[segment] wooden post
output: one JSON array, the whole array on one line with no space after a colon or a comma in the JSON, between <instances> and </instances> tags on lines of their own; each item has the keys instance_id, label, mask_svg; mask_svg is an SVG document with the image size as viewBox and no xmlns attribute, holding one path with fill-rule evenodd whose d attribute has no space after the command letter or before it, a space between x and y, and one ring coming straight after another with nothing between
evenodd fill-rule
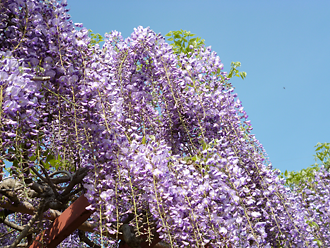
<instances>
[{"instance_id":1,"label":"wooden post","mask_svg":"<svg viewBox=\"0 0 330 248\"><path fill-rule=\"evenodd\" d=\"M59 244L74 231L83 223L88 219L93 212L85 209L89 204L87 199L82 195L73 203L57 218L56 218L51 227L47 229L37 236L37 237L31 245L30 248L55 248Z\"/></svg>"},{"instance_id":2,"label":"wooden post","mask_svg":"<svg viewBox=\"0 0 330 248\"><path fill-rule=\"evenodd\" d=\"M90 205L87 199L82 195L74 202L58 217L54 221L50 228L47 229L38 235L37 237L29 247L30 248L54 248L58 245L90 217L93 212L94 211L86 210L86 207ZM154 232L154 236L151 244L145 241L141 242L140 245L141 248L167 248L171 246L165 244L159 243L161 240L157 232ZM130 248L129 245L122 241L119 246L121 248ZM122 234L118 237L122 239ZM142 238L147 238L147 236L143 236ZM206 247L211 248L208 244ZM229 248L233 246L229 245Z\"/></svg>"},{"instance_id":3,"label":"wooden post","mask_svg":"<svg viewBox=\"0 0 330 248\"><path fill-rule=\"evenodd\" d=\"M0 183L2 180L2 176L3 178L2 172L3 174L3 169L2 165L4 164L3 160L0 159Z\"/></svg>"},{"instance_id":4,"label":"wooden post","mask_svg":"<svg viewBox=\"0 0 330 248\"><path fill-rule=\"evenodd\" d=\"M86 207L90 205L87 199L82 195L65 210L59 217L55 219L51 227L40 233L34 241L28 248L54 248L58 245L67 237L89 218L93 211L86 210ZM160 241L158 233L154 233L154 238L150 247L148 242L141 242L141 248L162 247L156 245ZM128 245L121 241L120 248L130 248Z\"/></svg>"}]
</instances>

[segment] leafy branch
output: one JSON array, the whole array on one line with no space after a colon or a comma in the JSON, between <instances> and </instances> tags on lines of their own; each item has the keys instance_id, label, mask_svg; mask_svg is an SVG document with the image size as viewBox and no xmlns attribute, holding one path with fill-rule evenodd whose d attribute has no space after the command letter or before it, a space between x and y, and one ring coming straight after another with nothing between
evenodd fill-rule
<instances>
[{"instance_id":1,"label":"leafy branch","mask_svg":"<svg viewBox=\"0 0 330 248\"><path fill-rule=\"evenodd\" d=\"M89 42L89 47L95 46L95 45L100 43L104 41L104 40L103 36L98 33L95 34L91 29L88 29L89 34L88 35L91 39L90 44Z\"/></svg>"},{"instance_id":2,"label":"leafy branch","mask_svg":"<svg viewBox=\"0 0 330 248\"><path fill-rule=\"evenodd\" d=\"M237 68L241 66L241 63L239 62L231 62L231 69L228 75L227 76L228 78L232 78L234 76L241 77L244 81L245 77L246 79L247 73L243 71L244 72L239 72Z\"/></svg>"},{"instance_id":3,"label":"leafy branch","mask_svg":"<svg viewBox=\"0 0 330 248\"><path fill-rule=\"evenodd\" d=\"M314 155L315 159L315 161L319 160L320 162L321 163L316 163L305 169L296 172L296 171L286 171L280 175L278 176L281 178L285 178L286 180L285 185L291 188L292 188L301 184L305 183L310 182L315 179L315 172L320 170L320 165L324 165L325 169L329 171L330 165L330 143L320 143L320 142L315 146L316 155Z\"/></svg>"},{"instance_id":4,"label":"leafy branch","mask_svg":"<svg viewBox=\"0 0 330 248\"><path fill-rule=\"evenodd\" d=\"M182 53L186 54L188 56L186 57L191 57L193 51L194 52L197 48L197 50L201 48L205 44L205 40L200 37L193 37L197 35L196 34L192 34L190 31L182 30L183 29L176 31L171 31L164 36L169 37L168 40L174 42L170 44L173 48L174 53L178 55ZM243 80L246 78L247 74L246 72L240 72L237 68L241 66L241 62L236 61L238 62L231 62L231 67L230 71L227 76L229 79L235 76L242 78Z\"/></svg>"},{"instance_id":5,"label":"leafy branch","mask_svg":"<svg viewBox=\"0 0 330 248\"><path fill-rule=\"evenodd\" d=\"M173 48L174 53L179 54L183 53L189 56L188 57L192 56L189 53L194 51L194 49L198 49L204 45L204 41L206 40L199 38L201 37L190 38L192 37L196 35L197 34L193 34L189 32L191 31L181 30L183 29L176 31L171 31L164 36L169 37L171 38L168 38L168 41L172 41L175 43L170 44Z\"/></svg>"}]
</instances>

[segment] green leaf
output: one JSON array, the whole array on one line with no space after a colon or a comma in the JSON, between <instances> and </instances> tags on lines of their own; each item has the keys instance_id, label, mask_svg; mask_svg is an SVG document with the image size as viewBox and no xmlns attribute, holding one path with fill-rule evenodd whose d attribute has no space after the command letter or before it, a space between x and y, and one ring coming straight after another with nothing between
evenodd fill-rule
<instances>
[{"instance_id":1,"label":"green leaf","mask_svg":"<svg viewBox=\"0 0 330 248\"><path fill-rule=\"evenodd\" d=\"M146 140L145 136L143 136L142 143L142 144L146 144Z\"/></svg>"},{"instance_id":2,"label":"green leaf","mask_svg":"<svg viewBox=\"0 0 330 248\"><path fill-rule=\"evenodd\" d=\"M195 42L196 40L196 38L193 38L189 40L189 44L191 44Z\"/></svg>"},{"instance_id":3,"label":"green leaf","mask_svg":"<svg viewBox=\"0 0 330 248\"><path fill-rule=\"evenodd\" d=\"M181 46L181 42L179 41L174 41L175 44L180 50Z\"/></svg>"},{"instance_id":4,"label":"green leaf","mask_svg":"<svg viewBox=\"0 0 330 248\"><path fill-rule=\"evenodd\" d=\"M43 152L43 156L49 156L47 155L51 152L50 151L48 148L47 150Z\"/></svg>"},{"instance_id":5,"label":"green leaf","mask_svg":"<svg viewBox=\"0 0 330 248\"><path fill-rule=\"evenodd\" d=\"M38 156L34 155L29 158L30 160L31 161L35 161L37 157Z\"/></svg>"},{"instance_id":6,"label":"green leaf","mask_svg":"<svg viewBox=\"0 0 330 248\"><path fill-rule=\"evenodd\" d=\"M56 158L51 154L49 154L46 159L46 163L47 163L52 160Z\"/></svg>"},{"instance_id":7,"label":"green leaf","mask_svg":"<svg viewBox=\"0 0 330 248\"><path fill-rule=\"evenodd\" d=\"M16 167L18 167L18 160L15 159L13 162L13 166Z\"/></svg>"},{"instance_id":8,"label":"green leaf","mask_svg":"<svg viewBox=\"0 0 330 248\"><path fill-rule=\"evenodd\" d=\"M323 146L320 146L314 151L318 151L323 148L321 147Z\"/></svg>"},{"instance_id":9,"label":"green leaf","mask_svg":"<svg viewBox=\"0 0 330 248\"><path fill-rule=\"evenodd\" d=\"M49 163L45 163L43 164L45 169L49 169L50 168L50 164Z\"/></svg>"},{"instance_id":10,"label":"green leaf","mask_svg":"<svg viewBox=\"0 0 330 248\"><path fill-rule=\"evenodd\" d=\"M5 209L4 209L0 211L0 220L1 220L4 221L6 217L5 212L4 213ZM2 221L0 221L0 222L1 222Z\"/></svg>"},{"instance_id":11,"label":"green leaf","mask_svg":"<svg viewBox=\"0 0 330 248\"><path fill-rule=\"evenodd\" d=\"M53 159L51 159L50 161L49 159L49 164L54 167L55 167L57 160Z\"/></svg>"},{"instance_id":12,"label":"green leaf","mask_svg":"<svg viewBox=\"0 0 330 248\"><path fill-rule=\"evenodd\" d=\"M323 245L323 244L320 240L316 239L313 240L316 241L319 247L322 247Z\"/></svg>"},{"instance_id":13,"label":"green leaf","mask_svg":"<svg viewBox=\"0 0 330 248\"><path fill-rule=\"evenodd\" d=\"M316 226L314 227L319 228L319 225L315 222L314 221L310 223L312 223L312 226Z\"/></svg>"}]
</instances>

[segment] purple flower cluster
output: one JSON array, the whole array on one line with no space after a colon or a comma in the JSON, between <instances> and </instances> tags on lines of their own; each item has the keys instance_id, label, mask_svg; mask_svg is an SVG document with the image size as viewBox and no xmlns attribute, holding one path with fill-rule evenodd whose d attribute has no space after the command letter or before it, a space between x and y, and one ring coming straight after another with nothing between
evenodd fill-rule
<instances>
[{"instance_id":1,"label":"purple flower cluster","mask_svg":"<svg viewBox=\"0 0 330 248\"><path fill-rule=\"evenodd\" d=\"M308 229L309 232L313 233L315 240L318 240L321 247L326 247L330 246L330 175L329 171L322 166L320 171L315 172L315 178L311 181L304 181L294 189L294 198L301 202L302 202L302 206L306 211L305 219L309 226Z\"/></svg>"},{"instance_id":2,"label":"purple flower cluster","mask_svg":"<svg viewBox=\"0 0 330 248\"><path fill-rule=\"evenodd\" d=\"M203 48L193 54L190 58L174 55L169 45L165 43L163 38L150 30L139 27L125 40L116 32L111 33L103 48L99 62L90 62L93 72L88 73L98 80L91 83L91 91L99 91L94 107L99 108L95 113L100 113L93 125L93 133L89 141L97 156L85 161L88 166L96 162L93 168L94 172L86 180L88 191L87 195L93 204L92 208L96 209L95 218L102 218L107 231L116 231L116 226L109 223L119 221L121 217L118 213L124 213L134 209L137 215L143 210L148 212L162 238L175 247L192 245L201 246L211 243L220 246L230 245L240 247L271 247L294 244L303 247L312 245L313 236L304 227L308 228L303 215L293 197L288 201L286 190L275 174L264 166L263 149L249 132L251 128L246 118L247 116L232 89L227 89L219 76L222 66L217 55L208 48ZM135 222L135 227L138 234L143 233L138 217ZM109 75L106 79L100 75ZM91 149L86 155L91 154Z\"/></svg>"},{"instance_id":3,"label":"purple flower cluster","mask_svg":"<svg viewBox=\"0 0 330 248\"><path fill-rule=\"evenodd\" d=\"M13 228L3 224L0 224L0 246L3 247L8 246L6 245L11 245L12 243L19 234L19 231ZM29 215L20 213L16 213L15 215L8 215L6 219L6 221L9 221L13 223L18 223L18 225L26 225L28 221L29 221L31 217ZM2 207L1 209L0 207L0 211L3 211ZM2 218L4 217L2 216L1 216Z\"/></svg>"},{"instance_id":4,"label":"purple flower cluster","mask_svg":"<svg viewBox=\"0 0 330 248\"><path fill-rule=\"evenodd\" d=\"M170 45L166 43L164 37L148 28L139 27L125 40L119 32L114 31L106 35L107 39L103 47L89 45L88 31L80 24L75 24L80 30L76 31L67 13L66 2L29 0L5 1L1 4L0 51L0 127L1 157L10 160L16 159L32 166L34 162L26 159L45 150L50 150L75 168L86 167L91 170L85 181L86 197L90 200L94 221L102 224L101 230L114 234L119 232L119 223L130 213L134 215L132 222L136 236L143 236L151 240L157 231L161 238L173 247L205 247L209 245L220 247L318 247L320 241L324 245L329 245L329 188L327 172L319 172L313 185L314 191L304 189L303 193L292 192L285 188L277 173L266 167L265 150L251 133L252 128L240 101L226 82L227 78L219 57L208 47L197 48L187 56L174 54Z\"/></svg>"}]
</instances>

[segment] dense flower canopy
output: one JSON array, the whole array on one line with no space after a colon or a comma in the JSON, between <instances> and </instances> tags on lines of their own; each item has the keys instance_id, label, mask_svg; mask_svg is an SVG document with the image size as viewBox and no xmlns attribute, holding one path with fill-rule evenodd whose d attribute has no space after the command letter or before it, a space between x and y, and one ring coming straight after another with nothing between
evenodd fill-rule
<instances>
[{"instance_id":1,"label":"dense flower canopy","mask_svg":"<svg viewBox=\"0 0 330 248\"><path fill-rule=\"evenodd\" d=\"M31 168L38 171L47 169L49 174L58 171L75 171L81 168L88 168L88 173L83 182L84 190L94 212L93 219L104 236L121 232L121 222L129 215L133 216L130 222L136 236L151 240L156 233L171 247L277 247L318 247L317 239L329 245L329 230L324 223L329 223L328 202L327 172L319 172L318 176L325 182L317 186L320 193L305 192L320 206L306 205L304 194L289 191L278 177L278 173L268 168L264 149L251 133L252 128L240 101L232 88L228 86L228 79L218 56L210 47L195 48L190 54L175 54L162 35L154 33L150 28L139 27L125 40L117 30L107 34L104 47L90 45L87 29L80 24L73 25L65 7L67 2L27 0L12 1L1 1L0 54L0 127L1 157L13 162L12 175L26 182L25 187L37 177ZM314 229L306 219L317 222L322 234ZM38 205L39 200L31 198L29 203ZM32 178L29 182L21 178Z\"/></svg>"}]
</instances>

